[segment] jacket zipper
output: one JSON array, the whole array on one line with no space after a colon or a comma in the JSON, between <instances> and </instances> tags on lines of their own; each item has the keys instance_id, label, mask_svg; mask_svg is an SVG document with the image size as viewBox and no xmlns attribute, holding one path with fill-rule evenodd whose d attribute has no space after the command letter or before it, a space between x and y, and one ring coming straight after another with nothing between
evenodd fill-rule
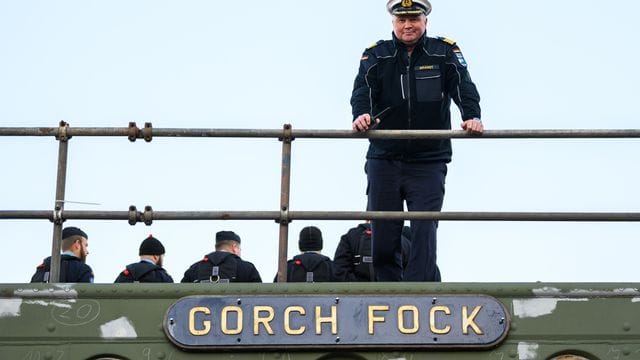
<instances>
[{"instance_id":1,"label":"jacket zipper","mask_svg":"<svg viewBox=\"0 0 640 360\"><path fill-rule=\"evenodd\" d=\"M407 51L407 65L406 69L407 83L407 93L408 119L407 117L408 125L408 130L412 130L411 103L411 82L410 80L411 76L410 72L411 66L411 53ZM407 139L407 152L411 147L411 139Z\"/></svg>"},{"instance_id":2,"label":"jacket zipper","mask_svg":"<svg viewBox=\"0 0 640 360\"><path fill-rule=\"evenodd\" d=\"M411 82L410 80L411 76L410 72L411 64L410 65L411 59L411 55L408 51L407 54L407 65L406 70L407 84L407 88L408 120L408 129L411 129Z\"/></svg>"}]
</instances>

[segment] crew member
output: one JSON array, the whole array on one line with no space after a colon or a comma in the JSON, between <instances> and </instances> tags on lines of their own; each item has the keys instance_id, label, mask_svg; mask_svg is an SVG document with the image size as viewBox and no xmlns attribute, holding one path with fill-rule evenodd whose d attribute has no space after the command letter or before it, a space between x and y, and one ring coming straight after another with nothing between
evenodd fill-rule
<instances>
[{"instance_id":1,"label":"crew member","mask_svg":"<svg viewBox=\"0 0 640 360\"><path fill-rule=\"evenodd\" d=\"M93 283L94 279L94 275L90 266L86 264L86 259L89 253L88 248L88 235L83 231L76 227L65 227L62 232L62 239L61 244L63 252L61 256L60 273L60 282L65 283ZM51 256L43 259L43 263L37 266L35 274L31 277L31 283L46 283L50 282L50 276Z\"/></svg>"},{"instance_id":2,"label":"crew member","mask_svg":"<svg viewBox=\"0 0 640 360\"><path fill-rule=\"evenodd\" d=\"M254 265L250 262L241 259L241 240L239 236L232 231L221 231L216 234L215 251L206 255L203 259L193 264L189 269L185 271L184 276L181 282L211 282L215 283L234 282L262 282L260 275Z\"/></svg>"},{"instance_id":3,"label":"crew member","mask_svg":"<svg viewBox=\"0 0 640 360\"><path fill-rule=\"evenodd\" d=\"M165 253L165 249L162 243L152 235L150 235L142 241L139 250L140 262L129 264L116 278L115 283L149 282L164 283L173 283L173 279L166 271L163 267Z\"/></svg>"}]
</instances>

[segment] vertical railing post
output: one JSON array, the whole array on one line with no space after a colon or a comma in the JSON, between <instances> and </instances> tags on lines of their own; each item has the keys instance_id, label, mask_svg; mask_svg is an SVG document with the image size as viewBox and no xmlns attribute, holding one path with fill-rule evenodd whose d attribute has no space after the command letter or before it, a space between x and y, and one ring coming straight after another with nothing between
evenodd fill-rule
<instances>
[{"instance_id":1,"label":"vertical railing post","mask_svg":"<svg viewBox=\"0 0 640 360\"><path fill-rule=\"evenodd\" d=\"M290 221L288 215L289 209L290 187L291 159L292 141L294 140L292 136L292 126L286 123L283 127L283 137L278 139L283 142L282 149L281 184L281 192L279 228L279 242L278 265L277 282L287 282L288 238L288 227Z\"/></svg>"},{"instance_id":2,"label":"vertical railing post","mask_svg":"<svg viewBox=\"0 0 640 360\"><path fill-rule=\"evenodd\" d=\"M63 220L62 215L64 208L67 166L68 141L70 137L67 134L68 124L61 120L57 137L59 144L56 191L53 218L53 236L51 252L51 260L49 282L54 283L60 282L61 243Z\"/></svg>"}]
</instances>

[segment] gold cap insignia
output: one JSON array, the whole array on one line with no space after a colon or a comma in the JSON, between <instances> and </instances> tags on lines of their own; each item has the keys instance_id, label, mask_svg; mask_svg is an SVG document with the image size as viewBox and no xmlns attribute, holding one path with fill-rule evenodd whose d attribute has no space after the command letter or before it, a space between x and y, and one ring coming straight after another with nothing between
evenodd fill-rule
<instances>
[{"instance_id":1,"label":"gold cap insignia","mask_svg":"<svg viewBox=\"0 0 640 360\"><path fill-rule=\"evenodd\" d=\"M412 0L402 0L401 6L404 8L412 7L413 3L412 4Z\"/></svg>"}]
</instances>

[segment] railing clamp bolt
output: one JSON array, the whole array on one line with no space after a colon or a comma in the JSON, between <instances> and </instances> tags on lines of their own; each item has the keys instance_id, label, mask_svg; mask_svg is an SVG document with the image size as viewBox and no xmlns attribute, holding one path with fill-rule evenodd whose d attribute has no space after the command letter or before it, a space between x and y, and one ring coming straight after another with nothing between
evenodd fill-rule
<instances>
[{"instance_id":1,"label":"railing clamp bolt","mask_svg":"<svg viewBox=\"0 0 640 360\"><path fill-rule=\"evenodd\" d=\"M152 140L152 123L150 122L146 122L142 131L144 139L147 142L151 142Z\"/></svg>"},{"instance_id":2,"label":"railing clamp bolt","mask_svg":"<svg viewBox=\"0 0 640 360\"><path fill-rule=\"evenodd\" d=\"M129 208L128 217L128 223L133 226L137 224L139 218L137 210L138 209L134 206L132 204Z\"/></svg>"},{"instance_id":3,"label":"railing clamp bolt","mask_svg":"<svg viewBox=\"0 0 640 360\"><path fill-rule=\"evenodd\" d=\"M149 226L152 225L153 221L153 210L151 206L147 205L144 210L143 217L145 225Z\"/></svg>"},{"instance_id":4,"label":"railing clamp bolt","mask_svg":"<svg viewBox=\"0 0 640 360\"><path fill-rule=\"evenodd\" d=\"M137 127L136 122L129 122L128 131L128 137L129 141L134 142L136 141L136 139L141 137L140 131L141 130Z\"/></svg>"},{"instance_id":5,"label":"railing clamp bolt","mask_svg":"<svg viewBox=\"0 0 640 360\"><path fill-rule=\"evenodd\" d=\"M276 223L284 224L288 224L292 221L289 217L289 212L287 207L282 207L280 211L280 215L279 219L276 220Z\"/></svg>"},{"instance_id":6,"label":"railing clamp bolt","mask_svg":"<svg viewBox=\"0 0 640 360\"><path fill-rule=\"evenodd\" d=\"M54 224L61 225L64 221L62 210L62 208L60 205L56 205L54 210L53 213L52 220L51 220Z\"/></svg>"},{"instance_id":7,"label":"railing clamp bolt","mask_svg":"<svg viewBox=\"0 0 640 360\"><path fill-rule=\"evenodd\" d=\"M278 138L279 141L283 141L287 143L291 143L291 142L296 139L293 137L292 129L292 125L290 124L284 124L283 129L283 136Z\"/></svg>"}]
</instances>

